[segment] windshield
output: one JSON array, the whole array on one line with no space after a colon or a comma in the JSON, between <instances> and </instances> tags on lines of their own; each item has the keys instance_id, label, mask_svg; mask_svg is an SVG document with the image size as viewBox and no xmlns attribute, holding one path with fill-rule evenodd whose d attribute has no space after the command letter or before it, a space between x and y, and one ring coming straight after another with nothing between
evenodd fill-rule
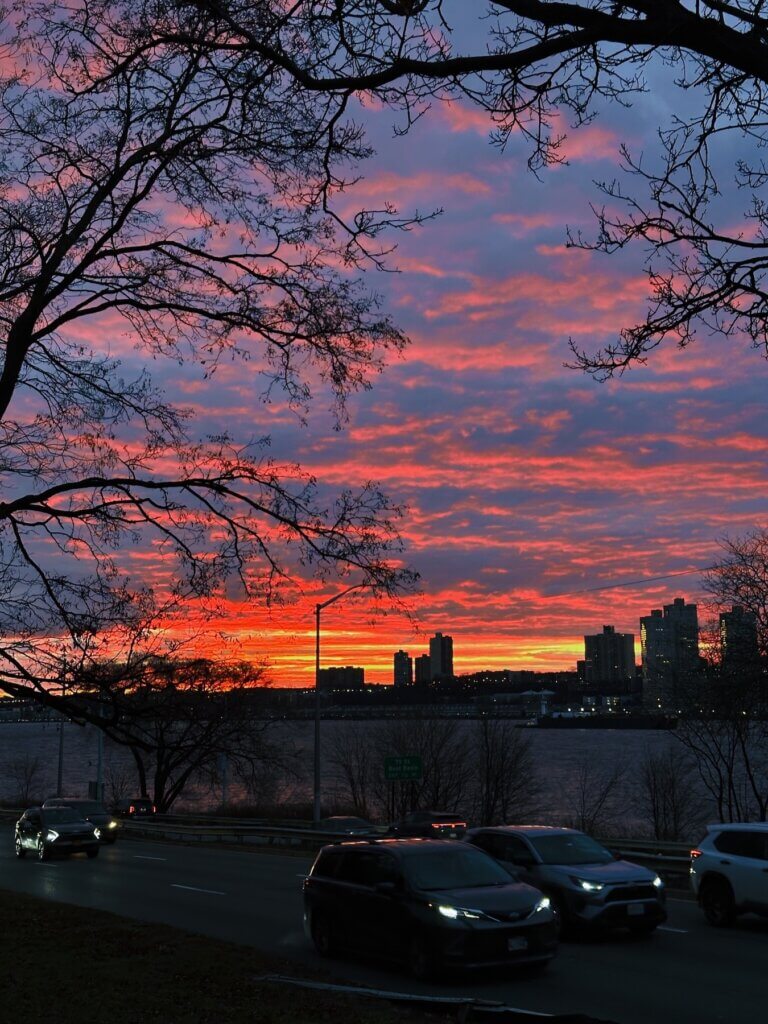
<instances>
[{"instance_id":1,"label":"windshield","mask_svg":"<svg viewBox=\"0 0 768 1024\"><path fill-rule=\"evenodd\" d=\"M510 875L493 860L478 850L457 844L455 848L450 846L439 850L427 850L410 855L403 860L405 877L416 888L435 890L440 889L453 889L510 884L511 880Z\"/></svg>"},{"instance_id":2,"label":"windshield","mask_svg":"<svg viewBox=\"0 0 768 1024\"><path fill-rule=\"evenodd\" d=\"M80 800L76 801L70 801L69 806L85 814L98 813L105 814L107 813L104 807L98 801L84 800Z\"/></svg>"},{"instance_id":3,"label":"windshield","mask_svg":"<svg viewBox=\"0 0 768 1024\"><path fill-rule=\"evenodd\" d=\"M43 822L48 826L55 824L72 823L82 822L82 815L70 807L61 807L59 808L47 808L42 811Z\"/></svg>"},{"instance_id":4,"label":"windshield","mask_svg":"<svg viewBox=\"0 0 768 1024\"><path fill-rule=\"evenodd\" d=\"M570 834L527 836L528 840L545 864L562 865L597 864L606 864L614 859L611 853L597 842L585 834Z\"/></svg>"}]
</instances>

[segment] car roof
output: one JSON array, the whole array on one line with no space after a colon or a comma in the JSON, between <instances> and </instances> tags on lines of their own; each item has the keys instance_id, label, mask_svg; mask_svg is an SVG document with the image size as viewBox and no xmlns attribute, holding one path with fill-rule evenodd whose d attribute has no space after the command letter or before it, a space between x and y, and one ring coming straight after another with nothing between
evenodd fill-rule
<instances>
[{"instance_id":1,"label":"car roof","mask_svg":"<svg viewBox=\"0 0 768 1024\"><path fill-rule=\"evenodd\" d=\"M326 846L322 850L341 849L361 850L375 848L383 848L391 850L398 855L409 856L418 852L430 851L461 847L463 845L454 840L428 839L416 837L392 838L384 837L380 839L343 840Z\"/></svg>"},{"instance_id":2,"label":"car roof","mask_svg":"<svg viewBox=\"0 0 768 1024\"><path fill-rule=\"evenodd\" d=\"M44 802L43 807L57 807L68 806L76 804L91 803L100 803L97 800L83 797L57 797L49 799Z\"/></svg>"},{"instance_id":3,"label":"car roof","mask_svg":"<svg viewBox=\"0 0 768 1024\"><path fill-rule=\"evenodd\" d=\"M566 827L543 825L499 825L471 829L469 834L477 834L478 832L509 833L522 833L528 835L565 835L584 834L578 830Z\"/></svg>"},{"instance_id":4,"label":"car roof","mask_svg":"<svg viewBox=\"0 0 768 1024\"><path fill-rule=\"evenodd\" d=\"M768 832L768 822L734 822L730 823L713 823L707 825L707 832L722 831L764 831Z\"/></svg>"}]
</instances>

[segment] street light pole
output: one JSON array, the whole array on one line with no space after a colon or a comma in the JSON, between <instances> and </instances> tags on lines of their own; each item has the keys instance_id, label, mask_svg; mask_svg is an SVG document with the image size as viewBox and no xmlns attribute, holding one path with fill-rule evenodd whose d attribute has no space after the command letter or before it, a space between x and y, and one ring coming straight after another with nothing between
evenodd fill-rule
<instances>
[{"instance_id":1,"label":"street light pole","mask_svg":"<svg viewBox=\"0 0 768 1024\"><path fill-rule=\"evenodd\" d=\"M313 822L316 826L321 817L321 740L320 731L321 709L320 672L320 614L322 610L356 589L361 589L371 584L365 583L358 583L350 586L324 602L316 603L315 608L315 696L314 719L314 788L313 811Z\"/></svg>"}]
</instances>

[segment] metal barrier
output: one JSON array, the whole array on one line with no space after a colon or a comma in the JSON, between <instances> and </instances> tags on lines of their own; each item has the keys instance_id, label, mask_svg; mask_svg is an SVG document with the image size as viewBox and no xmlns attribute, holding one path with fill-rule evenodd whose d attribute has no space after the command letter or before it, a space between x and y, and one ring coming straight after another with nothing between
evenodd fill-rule
<instances>
[{"instance_id":1,"label":"metal barrier","mask_svg":"<svg viewBox=\"0 0 768 1024\"><path fill-rule=\"evenodd\" d=\"M270 849L281 852L314 853L323 845L341 840L352 841L368 837L314 829L309 821L298 821L288 825L284 822L226 817L211 817L203 815L158 815L149 820L122 819L121 836L191 843L213 843L255 849ZM654 870L673 888L688 889L691 843L676 843L645 839L619 838L606 838L600 840L612 853ZM0 821L16 821L22 810L0 809ZM374 838L386 834L386 826L381 826L369 835Z\"/></svg>"}]
</instances>

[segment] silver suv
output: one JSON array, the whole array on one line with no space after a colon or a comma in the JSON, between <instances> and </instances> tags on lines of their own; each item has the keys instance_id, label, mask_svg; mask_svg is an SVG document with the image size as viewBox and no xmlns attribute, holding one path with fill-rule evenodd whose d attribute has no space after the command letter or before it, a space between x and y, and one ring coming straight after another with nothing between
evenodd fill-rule
<instances>
[{"instance_id":1,"label":"silver suv","mask_svg":"<svg viewBox=\"0 0 768 1024\"><path fill-rule=\"evenodd\" d=\"M707 826L707 834L691 852L690 878L692 888L708 922L717 927L726 927L732 924L739 914L751 912L768 917L768 823L722 823Z\"/></svg>"},{"instance_id":2,"label":"silver suv","mask_svg":"<svg viewBox=\"0 0 768 1024\"><path fill-rule=\"evenodd\" d=\"M550 897L557 912L561 934L578 928L627 929L637 934L649 934L666 919L665 892L662 880L655 872L636 864L619 859L594 839L578 830L546 826L499 826L470 829L464 839L487 852L518 879L538 888Z\"/></svg>"}]
</instances>

